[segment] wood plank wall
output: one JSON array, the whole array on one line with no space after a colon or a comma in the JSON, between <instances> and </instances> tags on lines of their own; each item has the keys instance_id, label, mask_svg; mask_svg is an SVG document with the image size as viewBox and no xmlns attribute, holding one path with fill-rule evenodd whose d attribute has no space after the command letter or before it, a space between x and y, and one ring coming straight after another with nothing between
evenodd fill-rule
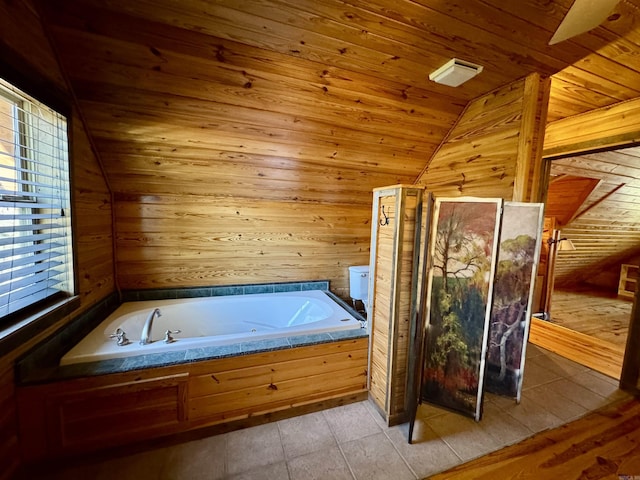
<instances>
[{"instance_id":1,"label":"wood plank wall","mask_svg":"<svg viewBox=\"0 0 640 480\"><path fill-rule=\"evenodd\" d=\"M409 365L409 346L411 334L410 330L412 309L412 293L414 289L413 263L416 237L416 221L423 220L416 217L422 190L405 186L392 186L376 191L380 211L384 208L389 223L385 225L379 225L376 232L375 253L372 257L372 267L375 272L375 280L373 284L373 303L370 316L372 327L371 334L370 386L371 398L378 407L389 425L401 423L408 419L407 402L407 373Z\"/></svg>"},{"instance_id":2,"label":"wood plank wall","mask_svg":"<svg viewBox=\"0 0 640 480\"><path fill-rule=\"evenodd\" d=\"M437 97L384 74L386 67L369 50L354 46L359 53L353 61L379 65L382 74L364 74L364 65L351 65L337 49L309 50L312 43L327 44L327 37L285 25L280 12L261 5L261 16L211 4L200 18L183 9L143 2L64 1L47 13L54 40L104 162L116 200L117 264L121 289L137 289L329 279L333 292L348 298L348 265L368 264L372 191L374 187L413 182L466 103ZM278 49L287 35L286 43L300 49ZM308 9L325 8L316 2L306 2ZM113 13L126 3L126 12Z\"/></svg>"},{"instance_id":3,"label":"wood plank wall","mask_svg":"<svg viewBox=\"0 0 640 480\"><path fill-rule=\"evenodd\" d=\"M565 118L549 123L546 129L543 156L548 157L631 144L640 142L640 98L636 98L574 116Z\"/></svg>"},{"instance_id":4,"label":"wood plank wall","mask_svg":"<svg viewBox=\"0 0 640 480\"><path fill-rule=\"evenodd\" d=\"M543 155L549 158L552 172L562 175L574 175L601 180L599 184L566 225L561 225L562 237L570 238L576 247L575 251L559 252L556 263L556 286L568 288L573 285L599 277L598 283L615 292L617 288L617 278L621 264L640 254L640 154L635 147L618 152L576 153L588 149L605 149L632 145L640 140L640 99L635 99L553 122L547 125ZM577 156L563 157L574 152ZM566 194L575 196L575 192L570 191ZM605 281L603 272L607 273Z\"/></svg>"},{"instance_id":5,"label":"wood plank wall","mask_svg":"<svg viewBox=\"0 0 640 480\"><path fill-rule=\"evenodd\" d=\"M637 200L640 196L640 185L625 185L620 188L618 184L602 182L591 194L586 202L581 206L576 218L565 225L555 227L561 230L561 237L570 239L576 247L576 251L562 251L558 252L555 268L555 286L566 288L590 280L610 268L616 273L609 276L608 289L612 292L617 291L617 280L621 264L640 252L640 205Z\"/></svg>"},{"instance_id":6,"label":"wood plank wall","mask_svg":"<svg viewBox=\"0 0 640 480\"><path fill-rule=\"evenodd\" d=\"M535 75L528 79L522 79L470 102L458 121L418 179L416 183L424 186L436 196L463 196L498 197L508 200L534 200L539 193L538 177L541 161L541 151L540 144L546 116L546 101L549 83Z\"/></svg>"},{"instance_id":7,"label":"wood plank wall","mask_svg":"<svg viewBox=\"0 0 640 480\"><path fill-rule=\"evenodd\" d=\"M81 120L74 110L72 124L72 159L74 227L78 270L78 281L77 290L81 298L80 307L73 315L81 312L114 291L111 206L110 194L100 168L92 151ZM34 85L50 85L62 92L69 92L64 78L41 23L39 13L30 0L17 0L9 2L0 1L0 62L23 73L25 64L36 73L38 79L30 79ZM70 316L40 333L17 349L4 355L0 359L0 480L9 479L21 463L17 437L17 421L14 379L14 360L69 320ZM11 64L20 58L19 65Z\"/></svg>"},{"instance_id":8,"label":"wood plank wall","mask_svg":"<svg viewBox=\"0 0 640 480\"><path fill-rule=\"evenodd\" d=\"M180 197L171 195L143 196L120 196L116 199L117 244L120 285L124 288L140 288L243 284L303 280L332 280L331 289L346 298L348 294L348 265L368 264L371 209L370 204L336 204L312 205L300 202L283 202L187 195ZM362 192L362 201L369 202L370 196Z\"/></svg>"}]
</instances>

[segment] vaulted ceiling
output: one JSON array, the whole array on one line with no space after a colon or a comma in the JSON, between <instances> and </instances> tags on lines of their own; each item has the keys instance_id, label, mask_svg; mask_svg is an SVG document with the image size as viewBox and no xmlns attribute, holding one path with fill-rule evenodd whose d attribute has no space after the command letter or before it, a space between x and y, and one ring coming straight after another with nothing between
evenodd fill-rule
<instances>
[{"instance_id":1,"label":"vaulted ceiling","mask_svg":"<svg viewBox=\"0 0 640 480\"><path fill-rule=\"evenodd\" d=\"M640 254L640 147L631 147L611 151L586 154L553 160L551 169L552 179L549 190L546 214L556 218L563 237L570 238L576 247L576 251L560 252L556 266L556 286L570 285L590 279L608 268L619 269L619 264Z\"/></svg>"},{"instance_id":2,"label":"vaulted ceiling","mask_svg":"<svg viewBox=\"0 0 640 480\"><path fill-rule=\"evenodd\" d=\"M102 159L112 189L118 196L174 194L208 195L215 189L216 194L229 197L351 204L368 204L372 188L397 183L413 183L466 105L471 100L534 72L552 78L548 117L550 122L640 96L640 0L621 0L600 27L550 47L549 41L574 0L63 0L52 2L41 0L38 6L92 139ZM453 57L483 65L484 72L458 88L431 83L428 74ZM592 156L553 164L558 173L576 174L577 168L599 161ZM628 157L615 172L599 169L598 175L580 174L607 181L635 164L637 157ZM636 168L627 171L633 177L627 185L638 181ZM215 186L204 172L215 172Z\"/></svg>"},{"instance_id":3,"label":"vaulted ceiling","mask_svg":"<svg viewBox=\"0 0 640 480\"><path fill-rule=\"evenodd\" d=\"M430 0L135 0L66 0L40 3L45 21L116 192L158 193L170 188L158 185L158 175L177 192L203 193L209 186L200 184L201 174L188 174L185 163L207 162L221 171L221 194L237 195L234 181L244 177L243 194L274 198L351 201L348 191L367 192L377 185L413 181L469 100L534 72L553 76L549 121L640 95L640 63L635 56L640 47L638 0L622 0L606 21L594 31L549 47L548 42L573 0L470 1ZM453 57L484 65L484 72L461 87L453 88L430 82L427 75ZM323 183L312 193L302 187L306 178L317 178ZM165 159L163 172L153 171L159 155ZM189 147L189 161L175 155ZM327 180L348 178L329 189ZM282 181L264 182L277 172ZM251 181L260 173L262 182Z\"/></svg>"}]
</instances>

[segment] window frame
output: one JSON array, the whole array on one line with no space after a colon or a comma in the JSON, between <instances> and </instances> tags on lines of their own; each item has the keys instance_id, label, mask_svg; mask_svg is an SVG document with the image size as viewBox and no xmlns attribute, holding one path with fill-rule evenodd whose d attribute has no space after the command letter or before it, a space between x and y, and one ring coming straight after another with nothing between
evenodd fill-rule
<instances>
[{"instance_id":1,"label":"window frame","mask_svg":"<svg viewBox=\"0 0 640 480\"><path fill-rule=\"evenodd\" d=\"M64 116L67 123L67 133L69 180L69 199L71 207L70 227L71 231L71 263L73 270L74 292L69 296L63 293L57 296L42 300L13 313L4 316L0 322L0 355L4 355L21 348L49 328L81 308L77 243L75 223L74 152L73 144L74 120L71 97L67 92L61 89L46 78L21 57L0 45L0 77L24 93Z\"/></svg>"}]
</instances>

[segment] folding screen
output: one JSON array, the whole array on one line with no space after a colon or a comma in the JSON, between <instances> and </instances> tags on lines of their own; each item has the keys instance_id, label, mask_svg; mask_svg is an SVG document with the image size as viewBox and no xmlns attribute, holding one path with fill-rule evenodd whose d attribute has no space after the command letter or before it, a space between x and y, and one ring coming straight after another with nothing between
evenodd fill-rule
<instances>
[{"instance_id":1,"label":"folding screen","mask_svg":"<svg viewBox=\"0 0 640 480\"><path fill-rule=\"evenodd\" d=\"M500 225L501 199L461 198L435 200L430 250L431 262L428 287L428 308L421 389L421 399L473 417L479 421L482 413L483 379L491 307L490 303Z\"/></svg>"},{"instance_id":2,"label":"folding screen","mask_svg":"<svg viewBox=\"0 0 640 480\"><path fill-rule=\"evenodd\" d=\"M418 345L414 339L418 326L422 328L418 314L423 309L424 284L422 271L426 255L426 242L431 206L431 196L421 187L410 185L396 185L374 189L372 223L372 235L369 280L369 316L370 334L369 385L370 399L389 426L405 422L409 417L410 407L415 404L415 378L417 353L415 349Z\"/></svg>"},{"instance_id":3,"label":"folding screen","mask_svg":"<svg viewBox=\"0 0 640 480\"><path fill-rule=\"evenodd\" d=\"M534 284L538 261L540 254L544 204L505 202L503 209L498 257L493 289L492 306L488 340L487 365L485 379L485 387L488 392L513 397L519 402L521 394L526 348L530 323Z\"/></svg>"}]
</instances>

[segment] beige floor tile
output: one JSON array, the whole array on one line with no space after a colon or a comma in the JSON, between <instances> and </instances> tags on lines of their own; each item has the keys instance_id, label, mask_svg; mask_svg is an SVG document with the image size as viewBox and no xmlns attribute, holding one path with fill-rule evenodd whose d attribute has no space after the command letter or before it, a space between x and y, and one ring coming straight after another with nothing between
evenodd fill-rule
<instances>
[{"instance_id":1,"label":"beige floor tile","mask_svg":"<svg viewBox=\"0 0 640 480\"><path fill-rule=\"evenodd\" d=\"M547 352L546 354L535 358L531 361L550 371L554 371L561 376L567 378L589 370L589 368L551 352Z\"/></svg>"},{"instance_id":2,"label":"beige floor tile","mask_svg":"<svg viewBox=\"0 0 640 480\"><path fill-rule=\"evenodd\" d=\"M571 378L572 381L612 401L620 400L626 398L630 398L631 395L619 389L619 381L598 372L590 370L590 371L580 373Z\"/></svg>"},{"instance_id":3,"label":"beige floor tile","mask_svg":"<svg viewBox=\"0 0 640 480\"><path fill-rule=\"evenodd\" d=\"M551 413L545 408L532 401L528 400L526 395L528 391L523 393L523 397L521 403L516 405L512 405L510 408L504 409L505 414L510 415L526 427L533 433L542 431L559 426L563 423L561 419Z\"/></svg>"},{"instance_id":4,"label":"beige floor tile","mask_svg":"<svg viewBox=\"0 0 640 480\"><path fill-rule=\"evenodd\" d=\"M445 443L446 442L463 461L467 461L495 450L503 444L486 433L473 419L453 413L446 414L437 416L424 420Z\"/></svg>"},{"instance_id":5,"label":"beige floor tile","mask_svg":"<svg viewBox=\"0 0 640 480\"><path fill-rule=\"evenodd\" d=\"M198 480L211 480L224 478L226 469L225 470L226 435L218 435L177 445L169 449L164 467L159 478L163 480L177 480L181 479Z\"/></svg>"},{"instance_id":6,"label":"beige floor tile","mask_svg":"<svg viewBox=\"0 0 640 480\"><path fill-rule=\"evenodd\" d=\"M357 480L407 480L416 478L383 432L376 434L348 442L341 445L345 458Z\"/></svg>"},{"instance_id":7,"label":"beige floor tile","mask_svg":"<svg viewBox=\"0 0 640 480\"><path fill-rule=\"evenodd\" d=\"M286 458L290 459L313 452L337 445L336 441L322 412L314 412L314 413L279 421L278 424Z\"/></svg>"},{"instance_id":8,"label":"beige floor tile","mask_svg":"<svg viewBox=\"0 0 640 480\"><path fill-rule=\"evenodd\" d=\"M499 407L496 403L485 402L483 416L481 420L478 424L483 430L503 446L514 444L532 435L532 432L524 425L511 416L504 414L504 409ZM516 400L509 399L514 405Z\"/></svg>"},{"instance_id":9,"label":"beige floor tile","mask_svg":"<svg viewBox=\"0 0 640 480\"><path fill-rule=\"evenodd\" d=\"M286 462L282 461L268 465L261 466L250 469L238 474L225 477L225 480L289 480L289 476Z\"/></svg>"},{"instance_id":10,"label":"beige floor tile","mask_svg":"<svg viewBox=\"0 0 640 480\"><path fill-rule=\"evenodd\" d=\"M568 379L561 379L548 385L548 388L556 392L565 398L567 398L582 406L588 410L594 410L602 407L610 403L606 398Z\"/></svg>"},{"instance_id":11,"label":"beige floor tile","mask_svg":"<svg viewBox=\"0 0 640 480\"><path fill-rule=\"evenodd\" d=\"M418 408L416 417L419 418L426 419L431 417L449 413L448 411L440 407L427 403L421 403Z\"/></svg>"},{"instance_id":12,"label":"beige floor tile","mask_svg":"<svg viewBox=\"0 0 640 480\"><path fill-rule=\"evenodd\" d=\"M389 428L385 419L371 399L370 400L361 403L363 404L376 423L383 431Z\"/></svg>"},{"instance_id":13,"label":"beige floor tile","mask_svg":"<svg viewBox=\"0 0 640 480\"><path fill-rule=\"evenodd\" d=\"M526 401L533 401L543 408L557 417L564 422L570 421L578 418L589 412L586 408L566 397L561 395L554 389L549 386L553 384L548 384L531 389L526 392Z\"/></svg>"},{"instance_id":14,"label":"beige floor tile","mask_svg":"<svg viewBox=\"0 0 640 480\"><path fill-rule=\"evenodd\" d=\"M324 414L336 439L339 443L346 442L361 438L381 432L381 428L374 419L363 402L359 402L323 411Z\"/></svg>"},{"instance_id":15,"label":"beige floor tile","mask_svg":"<svg viewBox=\"0 0 640 480\"><path fill-rule=\"evenodd\" d=\"M525 356L527 360L544 354L545 350L533 344L529 343L528 343L526 347L526 354Z\"/></svg>"},{"instance_id":16,"label":"beige floor tile","mask_svg":"<svg viewBox=\"0 0 640 480\"><path fill-rule=\"evenodd\" d=\"M227 474L232 475L284 461L284 453L277 424L271 423L228 433L227 435L227 447L226 454Z\"/></svg>"},{"instance_id":17,"label":"beige floor tile","mask_svg":"<svg viewBox=\"0 0 640 480\"><path fill-rule=\"evenodd\" d=\"M339 447L335 445L328 448L294 458L288 462L289 472L291 480L353 480L353 477Z\"/></svg>"},{"instance_id":18,"label":"beige floor tile","mask_svg":"<svg viewBox=\"0 0 640 480\"><path fill-rule=\"evenodd\" d=\"M460 463L460 459L455 453L427 424L423 419L417 417L414 427L412 444L408 444L408 423L392 427L386 434L396 449L417 476L421 479L452 467Z\"/></svg>"},{"instance_id":19,"label":"beige floor tile","mask_svg":"<svg viewBox=\"0 0 640 480\"><path fill-rule=\"evenodd\" d=\"M538 362L538 360L544 357L540 356L539 357L535 357L525 362L523 377L523 385L522 387L523 391L541 385L554 381L563 377L556 371L548 369Z\"/></svg>"}]
</instances>

